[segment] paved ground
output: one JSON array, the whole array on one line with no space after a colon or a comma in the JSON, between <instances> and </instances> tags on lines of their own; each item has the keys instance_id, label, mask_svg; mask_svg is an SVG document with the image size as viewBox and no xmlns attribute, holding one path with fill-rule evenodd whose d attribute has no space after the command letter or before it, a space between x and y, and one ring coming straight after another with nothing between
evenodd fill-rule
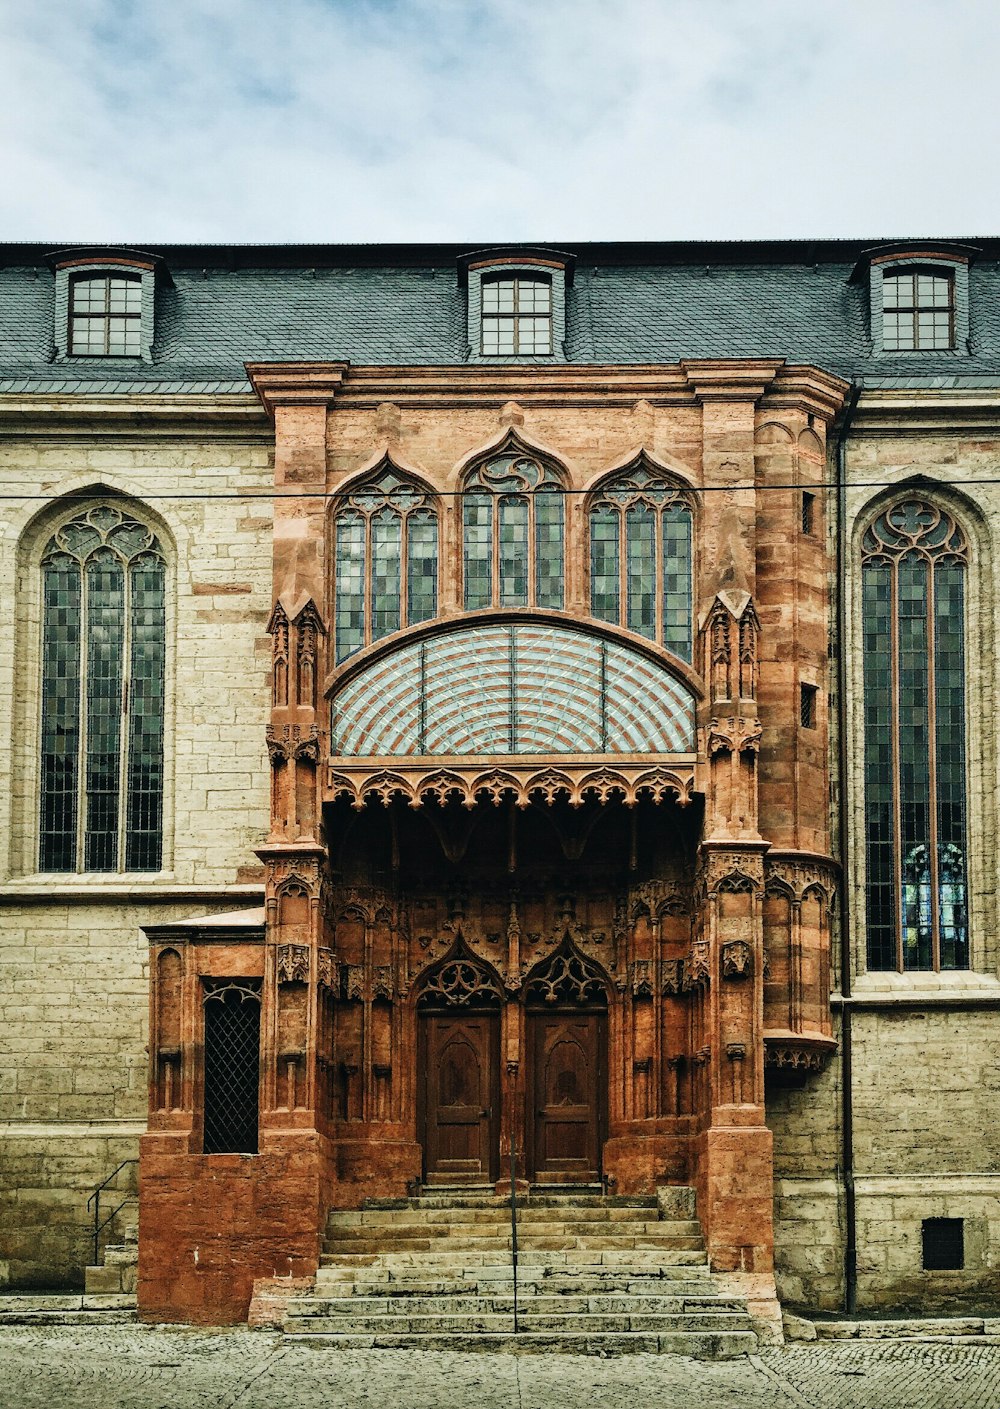
<instances>
[{"instance_id":1,"label":"paved ground","mask_svg":"<svg viewBox=\"0 0 1000 1409\"><path fill-rule=\"evenodd\" d=\"M284 1344L276 1334L244 1331L212 1333L175 1329L108 1326L100 1329L7 1327L0 1331L0 1408L5 1409L342 1409L574 1409L870 1409L996 1409L1000 1402L1000 1346L885 1343L796 1345L730 1363L702 1363L678 1357L640 1355L609 1358L371 1351L339 1352Z\"/></svg>"}]
</instances>

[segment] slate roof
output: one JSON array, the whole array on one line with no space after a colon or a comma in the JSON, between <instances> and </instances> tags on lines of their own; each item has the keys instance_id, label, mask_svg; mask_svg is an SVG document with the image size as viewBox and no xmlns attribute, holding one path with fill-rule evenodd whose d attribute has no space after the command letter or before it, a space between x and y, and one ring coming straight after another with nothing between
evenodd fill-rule
<instances>
[{"instance_id":1,"label":"slate roof","mask_svg":"<svg viewBox=\"0 0 1000 1409\"><path fill-rule=\"evenodd\" d=\"M159 246L152 249L170 275L156 289L154 359L53 360L53 275L45 257L53 245L0 245L0 392L119 394L143 391L246 393L243 362L258 360L347 360L356 364L460 364L467 358L466 315L459 246ZM866 248L900 241L852 241L553 245L574 255L575 267L567 302L567 358L576 363L672 363L682 358L770 356L811 363L843 376L911 385L991 384L1000 374L1000 241L962 240L980 251L970 270L970 351L874 356L868 331L868 278L855 272Z\"/></svg>"}]
</instances>

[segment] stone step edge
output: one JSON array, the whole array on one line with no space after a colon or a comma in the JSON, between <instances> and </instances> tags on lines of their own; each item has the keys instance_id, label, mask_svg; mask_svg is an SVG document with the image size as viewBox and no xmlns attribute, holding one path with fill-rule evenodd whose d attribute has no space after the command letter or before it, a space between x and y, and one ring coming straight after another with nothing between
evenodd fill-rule
<instances>
[{"instance_id":1,"label":"stone step edge","mask_svg":"<svg viewBox=\"0 0 1000 1409\"><path fill-rule=\"evenodd\" d=\"M317 1348L498 1351L529 1353L540 1351L613 1355L631 1353L675 1353L703 1359L737 1358L759 1349L758 1337L753 1331L677 1332L654 1333L638 1332L491 1332L462 1334L450 1333L309 1333L291 1332L284 1337L288 1343L311 1344Z\"/></svg>"},{"instance_id":2,"label":"stone step edge","mask_svg":"<svg viewBox=\"0 0 1000 1409\"><path fill-rule=\"evenodd\" d=\"M99 1312L132 1310L136 1308L137 1303L135 1294L101 1293L87 1293L83 1292L38 1294L25 1293L6 1293L0 1296L0 1315L13 1312L22 1313L28 1311L64 1312L81 1311Z\"/></svg>"},{"instance_id":3,"label":"stone step edge","mask_svg":"<svg viewBox=\"0 0 1000 1409\"><path fill-rule=\"evenodd\" d=\"M978 1342L1000 1340L1000 1318L984 1317L918 1317L883 1320L875 1319L835 1321L811 1320L805 1317L785 1315L784 1319L787 1338L794 1339L842 1340L847 1339L872 1340L877 1339L906 1340L974 1339ZM804 1327L811 1327L815 1336L810 1336Z\"/></svg>"}]
</instances>

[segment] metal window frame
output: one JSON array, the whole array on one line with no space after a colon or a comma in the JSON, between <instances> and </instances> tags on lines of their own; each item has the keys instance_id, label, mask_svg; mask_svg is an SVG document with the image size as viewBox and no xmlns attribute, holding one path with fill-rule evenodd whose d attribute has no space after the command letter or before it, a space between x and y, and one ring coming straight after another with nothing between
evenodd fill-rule
<instances>
[{"instance_id":1,"label":"metal window frame","mask_svg":"<svg viewBox=\"0 0 1000 1409\"><path fill-rule=\"evenodd\" d=\"M72 274L69 281L66 343L68 355L74 358L140 358L142 338L142 304L143 292L141 275L116 270L91 272L80 271ZM112 279L137 285L140 291L140 308L134 312L112 313L110 309L111 283ZM120 317L127 322L134 322L137 334L137 346L135 352L117 352L109 350L110 334L110 322L112 317ZM74 346L74 321L78 319L85 319L90 323L102 323L104 351L96 352L90 349L79 349ZM101 312L79 311L76 307L76 291L83 284L96 284L100 282L104 283L104 308Z\"/></svg>"}]
</instances>

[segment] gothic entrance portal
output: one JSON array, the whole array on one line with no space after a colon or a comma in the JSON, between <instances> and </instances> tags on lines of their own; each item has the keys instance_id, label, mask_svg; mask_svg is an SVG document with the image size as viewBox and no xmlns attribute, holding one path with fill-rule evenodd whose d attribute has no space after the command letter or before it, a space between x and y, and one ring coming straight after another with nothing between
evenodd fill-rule
<instances>
[{"instance_id":1,"label":"gothic entrance portal","mask_svg":"<svg viewBox=\"0 0 1000 1409\"><path fill-rule=\"evenodd\" d=\"M602 1146L606 1133L607 1088L606 999L605 988L578 956L565 951L557 953L528 987L527 1028L530 1115L526 1127L529 1176L537 1183L591 1183L600 1179Z\"/></svg>"},{"instance_id":2,"label":"gothic entrance portal","mask_svg":"<svg viewBox=\"0 0 1000 1409\"><path fill-rule=\"evenodd\" d=\"M500 998L479 966L459 958L445 965L424 988L419 1004L418 1071L421 1137L424 1153L424 1179L430 1185L483 1184L497 1179L499 1160L500 1088L499 1082Z\"/></svg>"}]
</instances>

